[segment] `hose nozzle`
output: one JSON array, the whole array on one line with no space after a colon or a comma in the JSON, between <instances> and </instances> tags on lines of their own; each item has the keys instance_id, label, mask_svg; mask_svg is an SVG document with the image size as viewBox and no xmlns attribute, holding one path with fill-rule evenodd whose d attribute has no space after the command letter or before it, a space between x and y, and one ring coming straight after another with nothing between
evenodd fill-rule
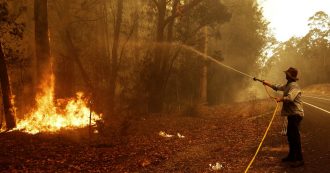
<instances>
[{"instance_id":1,"label":"hose nozzle","mask_svg":"<svg viewBox=\"0 0 330 173\"><path fill-rule=\"evenodd\" d=\"M253 79L254 81L258 81L263 83L265 81L260 79L259 79L255 77Z\"/></svg>"}]
</instances>

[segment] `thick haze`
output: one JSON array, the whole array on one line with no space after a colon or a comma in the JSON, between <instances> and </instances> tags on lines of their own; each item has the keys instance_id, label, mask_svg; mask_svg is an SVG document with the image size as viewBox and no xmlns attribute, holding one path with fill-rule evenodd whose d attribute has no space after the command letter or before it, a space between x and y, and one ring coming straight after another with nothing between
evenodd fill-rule
<instances>
[{"instance_id":1,"label":"thick haze","mask_svg":"<svg viewBox=\"0 0 330 173\"><path fill-rule=\"evenodd\" d=\"M330 14L330 0L259 0L259 2L262 7L264 12L263 14L266 19L270 22L270 26L269 26L272 30L275 36L278 41L286 41L293 36L301 37L305 35L308 31L308 25L307 27L308 18L314 15L318 11L323 11Z\"/></svg>"}]
</instances>

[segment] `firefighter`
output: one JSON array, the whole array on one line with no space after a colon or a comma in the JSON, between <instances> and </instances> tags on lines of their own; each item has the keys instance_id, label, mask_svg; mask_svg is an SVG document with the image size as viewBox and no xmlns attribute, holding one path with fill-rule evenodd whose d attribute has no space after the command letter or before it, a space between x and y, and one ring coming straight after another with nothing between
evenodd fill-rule
<instances>
[{"instance_id":1,"label":"firefighter","mask_svg":"<svg viewBox=\"0 0 330 173\"><path fill-rule=\"evenodd\" d=\"M278 102L283 102L281 113L282 116L286 116L288 121L287 130L287 138L289 146L289 152L288 156L282 159L282 162L288 162L292 167L296 167L303 166L304 164L302 153L301 140L299 129L300 124L304 116L302 97L302 91L297 83L298 79L297 77L298 73L297 69L291 67L287 70L283 72L286 74L287 83L283 85L274 85L266 81L260 80L263 84L271 88L276 91L283 91L283 97L277 97L276 100ZM257 81L259 79L253 78Z\"/></svg>"}]
</instances>

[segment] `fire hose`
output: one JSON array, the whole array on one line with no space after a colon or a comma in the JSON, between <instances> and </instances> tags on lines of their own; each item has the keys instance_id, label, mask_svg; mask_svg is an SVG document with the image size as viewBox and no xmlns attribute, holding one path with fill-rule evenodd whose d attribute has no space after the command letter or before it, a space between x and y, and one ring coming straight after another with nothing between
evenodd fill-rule
<instances>
[{"instance_id":1,"label":"fire hose","mask_svg":"<svg viewBox=\"0 0 330 173\"><path fill-rule=\"evenodd\" d=\"M198 51L199 50L194 49L191 47L184 45L183 46L184 48L192 51L201 56L210 60L218 65L222 66L228 69L238 73L244 76L263 83L265 81L256 78L250 75L232 67L225 64L217 60L210 56ZM276 107L273 114L270 122L257 149L253 157L249 163L245 171L245 173L248 172L249 169L253 163L264 141L266 137L274 119L279 106L279 104L275 99L275 97L271 96L267 89L265 85L265 89L270 98L275 101L276 105Z\"/></svg>"},{"instance_id":2,"label":"fire hose","mask_svg":"<svg viewBox=\"0 0 330 173\"><path fill-rule=\"evenodd\" d=\"M256 78L252 76L237 69L227 65L217 60L212 57L197 50L189 46L185 45L181 45L182 47L195 53L198 54L198 55L210 60L218 65L222 66L228 69L238 73L243 76L250 78L256 81L258 81L264 84L264 81ZM276 114L279 107L279 103L277 102L275 97L271 96L267 89L265 85L264 86L266 91L268 95L271 99L275 101L276 105L276 106L271 119L265 132L260 143L259 144L257 149L253 157L246 168L244 172L247 173L249 169L253 163L264 141L272 124ZM327 113L330 113L330 111L325 110L314 105L304 102L306 104L313 107L323 111Z\"/></svg>"},{"instance_id":3,"label":"fire hose","mask_svg":"<svg viewBox=\"0 0 330 173\"><path fill-rule=\"evenodd\" d=\"M254 155L250 161L244 172L245 173L247 173L254 161L259 152L262 145L265 139L272 124L278 109L279 105L279 104L275 99L275 97L271 96L265 85L264 84L265 90L266 92L271 99L275 101L276 105L276 106L271 119L260 142L256 151ZM263 80L258 79L256 78L252 78L256 81L262 82L263 84Z\"/></svg>"},{"instance_id":4,"label":"fire hose","mask_svg":"<svg viewBox=\"0 0 330 173\"><path fill-rule=\"evenodd\" d=\"M269 124L257 149L253 157L249 163L246 169L245 168L245 173L247 173L249 169L253 163L265 139L272 124L279 106L279 104L275 99L275 97L271 96L267 89L265 85L264 86L266 91L268 95L271 99L275 101L276 105L276 107L274 111L271 119ZM251 78L256 81L262 82L263 83L264 81L257 78L253 77L252 76L248 74L238 70L234 68L220 62L211 57L200 52L194 49L191 50L198 54L204 57L209 59L215 63L238 73L249 78Z\"/></svg>"},{"instance_id":5,"label":"fire hose","mask_svg":"<svg viewBox=\"0 0 330 173\"><path fill-rule=\"evenodd\" d=\"M271 119L268 126L258 147L253 157L246 168L244 172L245 173L247 173L254 161L265 139L271 126L274 119L279 106L279 103L275 100L276 98L272 96L271 95L267 89L265 85L264 85L266 93L268 94L268 96L276 102L276 106ZM330 111L324 109L314 105L306 102L304 101L303 103L310 106L322 111L326 113L330 114ZM321 98L313 96L305 96L307 97L319 99L329 101L329 99ZM252 78L256 81L262 82L263 83L265 81L256 78Z\"/></svg>"},{"instance_id":6,"label":"fire hose","mask_svg":"<svg viewBox=\"0 0 330 173\"><path fill-rule=\"evenodd\" d=\"M271 126L274 119L279 106L279 103L276 102L276 106L271 119L269 124L262 138L261 142L260 142L258 147L253 157L246 168L244 172L245 173L247 173L249 169L253 163L256 157L259 152L262 145L266 137Z\"/></svg>"}]
</instances>

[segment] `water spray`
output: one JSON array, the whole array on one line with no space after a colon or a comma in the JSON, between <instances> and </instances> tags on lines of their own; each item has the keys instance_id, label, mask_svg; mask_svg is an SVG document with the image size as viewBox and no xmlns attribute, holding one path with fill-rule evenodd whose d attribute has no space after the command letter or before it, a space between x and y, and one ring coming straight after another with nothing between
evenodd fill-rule
<instances>
[{"instance_id":1,"label":"water spray","mask_svg":"<svg viewBox=\"0 0 330 173\"><path fill-rule=\"evenodd\" d=\"M197 54L212 61L217 64L231 70L236 72L240 74L249 78L253 79L254 77L248 74L237 69L227 65L219 61L208 55L197 50L192 47L182 44L178 45L180 46Z\"/></svg>"},{"instance_id":2,"label":"water spray","mask_svg":"<svg viewBox=\"0 0 330 173\"><path fill-rule=\"evenodd\" d=\"M264 84L264 80L259 79L241 71L237 69L220 62L212 57L193 48L189 46L185 45L178 45L197 54L214 62L215 63L228 69L238 73L246 77L253 79L254 81L258 81ZM276 114L279 107L279 103L275 100L275 97L271 96L267 89L265 85L265 89L270 98L275 101L276 106L271 119L265 132L252 159L250 161L244 172L247 173L254 161L256 157L259 152L262 145L265 139L272 124Z\"/></svg>"},{"instance_id":3,"label":"water spray","mask_svg":"<svg viewBox=\"0 0 330 173\"><path fill-rule=\"evenodd\" d=\"M218 65L219 65L228 69L236 72L246 77L253 79L254 77L250 75L235 68L225 64L215 59L215 58L204 53L199 51L192 47L188 45L182 43L176 42L161 42L163 43L155 42L142 43L138 42L130 42L130 45L135 46L140 46L140 44L142 44L147 45L152 47L155 46L162 46L177 47L184 48L184 49L195 53L200 56L210 60Z\"/></svg>"}]
</instances>

